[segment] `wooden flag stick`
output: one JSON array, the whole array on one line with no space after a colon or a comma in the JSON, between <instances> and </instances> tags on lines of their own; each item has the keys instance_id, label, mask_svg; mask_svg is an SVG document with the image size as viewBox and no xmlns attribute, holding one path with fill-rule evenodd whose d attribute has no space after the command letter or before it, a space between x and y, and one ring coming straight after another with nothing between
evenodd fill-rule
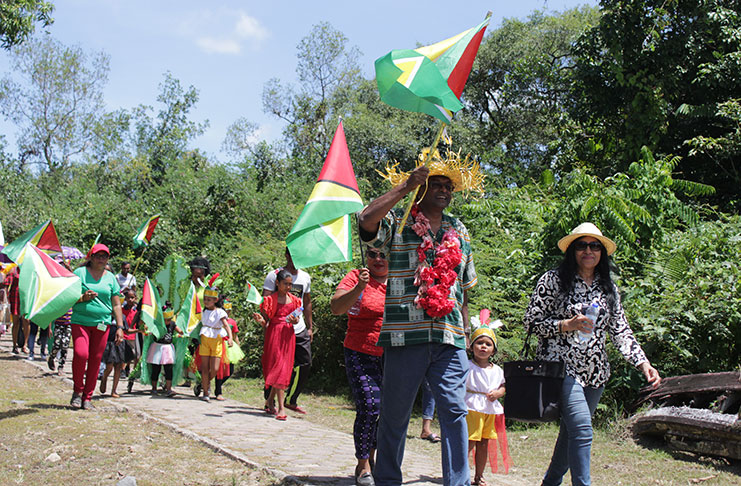
<instances>
[{"instance_id":1,"label":"wooden flag stick","mask_svg":"<svg viewBox=\"0 0 741 486\"><path fill-rule=\"evenodd\" d=\"M447 124L440 122L439 130L438 130L433 142L428 151L421 165L426 165L428 161L437 147ZM397 234L401 234L405 225L409 215L412 207L415 201L416 191L413 191L408 204L401 223L397 229Z\"/></svg>"}]
</instances>

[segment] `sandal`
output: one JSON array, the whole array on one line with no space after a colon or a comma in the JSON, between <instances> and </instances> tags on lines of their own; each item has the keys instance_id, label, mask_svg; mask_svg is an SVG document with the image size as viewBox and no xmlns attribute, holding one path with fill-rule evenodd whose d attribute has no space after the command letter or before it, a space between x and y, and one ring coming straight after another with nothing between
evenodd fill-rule
<instances>
[{"instance_id":1,"label":"sandal","mask_svg":"<svg viewBox=\"0 0 741 486\"><path fill-rule=\"evenodd\" d=\"M473 486L488 486L487 482L484 479L482 475L481 477L475 478L474 477L474 481L470 484Z\"/></svg>"},{"instance_id":2,"label":"sandal","mask_svg":"<svg viewBox=\"0 0 741 486\"><path fill-rule=\"evenodd\" d=\"M281 421L285 421L287 420L287 416L285 415L276 415L275 419Z\"/></svg>"},{"instance_id":3,"label":"sandal","mask_svg":"<svg viewBox=\"0 0 741 486\"><path fill-rule=\"evenodd\" d=\"M424 437L420 436L421 439L426 440L433 443L437 443L441 442L441 437L433 432L428 435Z\"/></svg>"},{"instance_id":4,"label":"sandal","mask_svg":"<svg viewBox=\"0 0 741 486\"><path fill-rule=\"evenodd\" d=\"M277 412L275 408L273 407L269 407L268 405L264 405L264 410L267 414L272 415L276 415Z\"/></svg>"}]
</instances>

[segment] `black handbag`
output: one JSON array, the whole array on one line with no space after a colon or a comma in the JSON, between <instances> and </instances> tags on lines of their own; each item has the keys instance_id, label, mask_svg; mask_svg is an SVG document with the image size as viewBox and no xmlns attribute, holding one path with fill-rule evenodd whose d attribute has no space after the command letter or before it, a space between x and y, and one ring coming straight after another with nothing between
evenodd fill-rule
<instances>
[{"instance_id":1,"label":"black handbag","mask_svg":"<svg viewBox=\"0 0 741 486\"><path fill-rule=\"evenodd\" d=\"M560 399L562 384L565 374L565 365L562 361L525 360L529 352L529 341L532 329L528 333L518 361L505 362L503 367L506 384L506 393L504 397L504 409L506 418L527 422L547 422L557 420L560 416Z\"/></svg>"}]
</instances>

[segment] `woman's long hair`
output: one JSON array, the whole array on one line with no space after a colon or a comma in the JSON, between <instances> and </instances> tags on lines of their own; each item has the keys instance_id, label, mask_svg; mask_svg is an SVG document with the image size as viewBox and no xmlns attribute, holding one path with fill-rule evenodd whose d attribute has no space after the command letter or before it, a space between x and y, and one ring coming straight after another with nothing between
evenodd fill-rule
<instances>
[{"instance_id":1,"label":"woman's long hair","mask_svg":"<svg viewBox=\"0 0 741 486\"><path fill-rule=\"evenodd\" d=\"M569 246L561 263L556 269L559 277L560 285L560 294L565 297L569 295L573 289L578 267L576 262L575 251L575 243L581 239L581 238L572 242ZM613 311L616 298L615 288L611 276L611 271L614 267L611 259L603 245L602 247L600 259L595 271L600 277L599 285L606 297L611 312Z\"/></svg>"}]
</instances>

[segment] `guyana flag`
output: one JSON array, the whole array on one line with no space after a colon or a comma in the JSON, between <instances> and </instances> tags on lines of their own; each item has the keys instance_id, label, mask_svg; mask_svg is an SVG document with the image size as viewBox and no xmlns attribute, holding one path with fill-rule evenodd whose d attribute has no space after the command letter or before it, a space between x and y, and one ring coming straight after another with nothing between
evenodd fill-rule
<instances>
[{"instance_id":1,"label":"guyana flag","mask_svg":"<svg viewBox=\"0 0 741 486\"><path fill-rule=\"evenodd\" d=\"M490 12L482 23L455 36L440 42L415 49L395 50L376 60L375 65L377 84L381 100L389 105L403 110L428 114L448 124L453 114L463 107L459 100L471 70L491 14Z\"/></svg>"},{"instance_id":2,"label":"guyana flag","mask_svg":"<svg viewBox=\"0 0 741 486\"><path fill-rule=\"evenodd\" d=\"M151 241L155 228L159 220L160 214L152 217L148 220L138 229L137 234L133 237L134 245L134 249L149 245Z\"/></svg>"},{"instance_id":3,"label":"guyana flag","mask_svg":"<svg viewBox=\"0 0 741 486\"><path fill-rule=\"evenodd\" d=\"M359 192L341 121L335 134L322 170L307 202L286 240L294 265L298 268L305 268L321 264L352 260L350 214L362 209L363 205Z\"/></svg>"},{"instance_id":4,"label":"guyana flag","mask_svg":"<svg viewBox=\"0 0 741 486\"><path fill-rule=\"evenodd\" d=\"M199 325L201 318L202 308L197 294L197 290L193 282L190 282L190 287L186 297L177 315L176 324L179 329L187 336L197 338L200 333L200 329Z\"/></svg>"},{"instance_id":5,"label":"guyana flag","mask_svg":"<svg viewBox=\"0 0 741 486\"><path fill-rule=\"evenodd\" d=\"M263 299L261 293L255 286L248 282L247 283L247 299L246 297L247 302L259 305L262 303Z\"/></svg>"},{"instance_id":6,"label":"guyana flag","mask_svg":"<svg viewBox=\"0 0 741 486\"><path fill-rule=\"evenodd\" d=\"M22 315L36 324L41 328L46 329L52 321L65 314L76 302L82 294L81 281L78 277L56 262L37 247L29 243L25 246L23 262L19 265L20 271L19 288L20 306Z\"/></svg>"},{"instance_id":7,"label":"guyana flag","mask_svg":"<svg viewBox=\"0 0 741 486\"><path fill-rule=\"evenodd\" d=\"M53 256L62 254L62 249L57 236L52 220L50 219L22 235L5 247L2 252L12 260L18 264L22 263L24 251L29 243L49 255Z\"/></svg>"},{"instance_id":8,"label":"guyana flag","mask_svg":"<svg viewBox=\"0 0 741 486\"><path fill-rule=\"evenodd\" d=\"M164 335L165 331L165 326L164 319L158 292L156 288L147 276L142 292L141 315L141 320L146 324L148 331L158 339Z\"/></svg>"}]
</instances>

